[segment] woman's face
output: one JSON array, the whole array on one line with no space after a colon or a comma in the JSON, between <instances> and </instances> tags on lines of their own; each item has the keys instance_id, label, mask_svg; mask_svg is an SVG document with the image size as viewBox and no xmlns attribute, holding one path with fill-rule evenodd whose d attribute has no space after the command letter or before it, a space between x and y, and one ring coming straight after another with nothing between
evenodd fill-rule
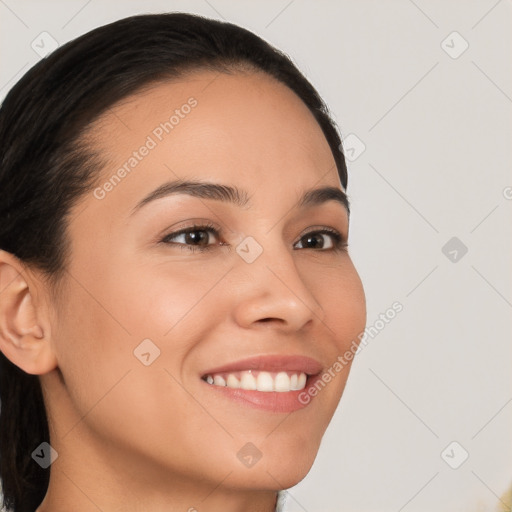
<instances>
[{"instance_id":1,"label":"woman's face","mask_svg":"<svg viewBox=\"0 0 512 512\"><path fill-rule=\"evenodd\" d=\"M225 488L279 489L293 486L305 476L314 461L322 437L342 395L351 363L332 369L365 327L366 314L363 287L348 253L336 237L348 238L348 211L333 193L304 196L309 190L330 187L342 191L334 160L321 130L306 106L287 87L262 74L224 74L197 72L177 82L160 84L110 109L92 129L95 145L106 162L96 189L75 205L70 218L71 260L60 304L54 306L51 343L62 377L55 371L41 376L52 426L52 445L60 454L55 464L85 472L96 471L100 460L122 480L134 476L130 489L200 482L210 489L221 482ZM212 184L217 188L171 187L177 180ZM331 377L316 393L306 391L330 368ZM165 184L167 191L143 201ZM276 385L281 391L248 390L255 386L265 390ZM200 225L188 234L177 232Z\"/></svg>"}]
</instances>

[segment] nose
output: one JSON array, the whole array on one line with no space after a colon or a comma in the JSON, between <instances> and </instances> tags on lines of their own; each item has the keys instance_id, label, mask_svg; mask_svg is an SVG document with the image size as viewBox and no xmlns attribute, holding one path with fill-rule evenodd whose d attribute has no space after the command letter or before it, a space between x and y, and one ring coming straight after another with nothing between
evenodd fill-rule
<instances>
[{"instance_id":1,"label":"nose","mask_svg":"<svg viewBox=\"0 0 512 512\"><path fill-rule=\"evenodd\" d=\"M324 323L324 311L312 292L308 283L299 272L293 254L283 244L274 249L266 248L257 260L249 264L242 260L238 261L239 271L233 273L232 278L236 280L232 285L234 290L234 317L237 324L244 328L272 325L282 331L298 331L315 322Z\"/></svg>"}]
</instances>

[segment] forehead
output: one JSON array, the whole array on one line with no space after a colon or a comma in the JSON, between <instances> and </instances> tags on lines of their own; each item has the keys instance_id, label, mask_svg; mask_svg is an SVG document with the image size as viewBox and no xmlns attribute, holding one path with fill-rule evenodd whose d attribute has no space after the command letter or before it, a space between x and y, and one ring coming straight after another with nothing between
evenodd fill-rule
<instances>
[{"instance_id":1,"label":"forehead","mask_svg":"<svg viewBox=\"0 0 512 512\"><path fill-rule=\"evenodd\" d=\"M94 144L106 163L98 184L105 183L117 174L121 174L123 194L118 193L118 187L114 184L115 191L109 192L109 204L115 204L111 196L134 203L148 190L170 179L205 179L236 184L247 190L271 188L276 198L288 189L292 192L314 186L318 183L340 186L334 159L321 129L308 108L296 94L283 84L263 73L251 72L229 74L197 71L177 80L155 84L140 93L131 96L109 109L92 128Z\"/></svg>"}]
</instances>

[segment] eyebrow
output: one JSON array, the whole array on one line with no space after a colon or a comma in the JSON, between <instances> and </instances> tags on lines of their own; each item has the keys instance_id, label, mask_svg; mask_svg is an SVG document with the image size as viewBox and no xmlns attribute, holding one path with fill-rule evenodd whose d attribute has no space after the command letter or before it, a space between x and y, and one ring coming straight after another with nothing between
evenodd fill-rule
<instances>
[{"instance_id":1,"label":"eyebrow","mask_svg":"<svg viewBox=\"0 0 512 512\"><path fill-rule=\"evenodd\" d=\"M130 214L130 217L144 206L153 201L175 194L184 194L203 199L212 199L233 204L241 208L250 204L249 197L246 191L233 186L203 181L176 181L166 182L151 192L134 206ZM312 189L306 191L298 201L297 208L305 208L315 206L331 201L335 201L341 204L346 210L348 215L350 215L350 207L348 198L345 192L338 188L330 186L326 186L318 188Z\"/></svg>"}]
</instances>

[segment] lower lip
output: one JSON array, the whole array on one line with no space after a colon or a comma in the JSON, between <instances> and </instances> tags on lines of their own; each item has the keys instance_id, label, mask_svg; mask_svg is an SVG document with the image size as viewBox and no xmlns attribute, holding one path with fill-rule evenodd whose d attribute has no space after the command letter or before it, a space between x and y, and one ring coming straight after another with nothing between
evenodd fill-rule
<instances>
[{"instance_id":1,"label":"lower lip","mask_svg":"<svg viewBox=\"0 0 512 512\"><path fill-rule=\"evenodd\" d=\"M316 375L307 377L305 389L286 392L265 392L254 390L237 389L205 383L210 388L215 391L223 394L227 397L242 405L247 405L257 409L274 412L283 413L287 413L302 409L311 403L314 397L309 391L320 377L320 375Z\"/></svg>"}]
</instances>

